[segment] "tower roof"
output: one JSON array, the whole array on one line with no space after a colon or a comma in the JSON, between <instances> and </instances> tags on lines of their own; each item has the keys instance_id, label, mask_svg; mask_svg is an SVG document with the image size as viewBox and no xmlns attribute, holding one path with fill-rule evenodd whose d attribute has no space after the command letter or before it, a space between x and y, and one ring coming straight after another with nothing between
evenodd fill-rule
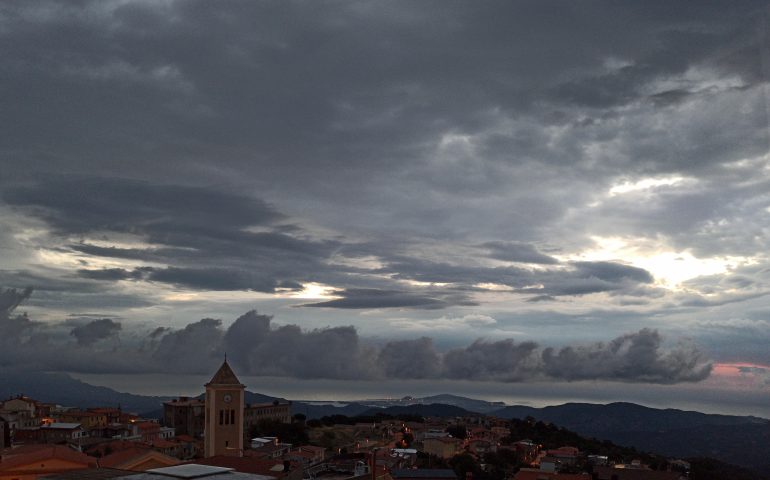
<instances>
[{"instance_id":1,"label":"tower roof","mask_svg":"<svg viewBox=\"0 0 770 480\"><path fill-rule=\"evenodd\" d=\"M214 375L211 380L207 385L223 385L244 386L238 379L231 368L226 359L222 365Z\"/></svg>"}]
</instances>

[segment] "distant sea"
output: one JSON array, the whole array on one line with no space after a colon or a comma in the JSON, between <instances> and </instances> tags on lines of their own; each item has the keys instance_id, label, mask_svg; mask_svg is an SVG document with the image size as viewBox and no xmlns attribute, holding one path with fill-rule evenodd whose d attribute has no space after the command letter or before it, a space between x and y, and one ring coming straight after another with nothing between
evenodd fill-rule
<instances>
[{"instance_id":1,"label":"distant sea","mask_svg":"<svg viewBox=\"0 0 770 480\"><path fill-rule=\"evenodd\" d=\"M489 401L501 401L508 405L523 405L537 407L575 402L595 403L630 402L656 408L672 408L718 414L751 415L770 419L770 392L766 389L755 390L730 388L708 381L695 384L659 385L604 382L538 383L513 383L428 380L351 381L238 376L250 391L288 399L318 402L347 402L369 399L397 399L406 396L421 397L445 393ZM140 374L93 374L69 373L73 377L93 385L105 386L118 391L143 395L172 396L193 396L202 393L210 376L202 375Z\"/></svg>"}]
</instances>

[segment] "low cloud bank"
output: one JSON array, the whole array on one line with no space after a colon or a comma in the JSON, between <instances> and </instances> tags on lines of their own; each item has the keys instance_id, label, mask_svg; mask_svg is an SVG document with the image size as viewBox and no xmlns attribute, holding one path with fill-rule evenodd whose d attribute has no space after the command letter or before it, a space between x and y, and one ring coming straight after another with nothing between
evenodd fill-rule
<instances>
[{"instance_id":1,"label":"low cloud bank","mask_svg":"<svg viewBox=\"0 0 770 480\"><path fill-rule=\"evenodd\" d=\"M713 365L695 345L683 343L664 349L662 336L657 330L644 329L604 342L555 348L541 346L534 341L516 342L511 339L494 341L479 339L465 347L439 352L430 337L391 341L379 347L367 344L353 326L305 330L296 325L272 326L272 317L249 311L225 329L221 320L206 318L176 330L160 327L146 334L141 342L120 343L121 323L111 319L98 319L71 328L68 335L51 336L52 326L32 321L24 314L15 314L16 309L33 291L8 289L0 292L0 366L24 365L39 369L90 372L153 372L208 373L216 368L225 352L240 374L339 379L454 379L511 382L538 380L570 381L585 380L661 383L697 382L709 376Z\"/></svg>"}]
</instances>

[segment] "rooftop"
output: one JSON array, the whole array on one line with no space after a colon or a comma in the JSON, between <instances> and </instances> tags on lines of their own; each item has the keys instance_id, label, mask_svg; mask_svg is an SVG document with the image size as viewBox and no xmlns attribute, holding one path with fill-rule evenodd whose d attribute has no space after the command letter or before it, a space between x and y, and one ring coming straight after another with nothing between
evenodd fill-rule
<instances>
[{"instance_id":1,"label":"rooftop","mask_svg":"<svg viewBox=\"0 0 770 480\"><path fill-rule=\"evenodd\" d=\"M40 428L51 429L68 429L68 430L80 428L82 424L78 423L70 423L60 422L56 422L50 424L41 426Z\"/></svg>"},{"instance_id":2,"label":"rooftop","mask_svg":"<svg viewBox=\"0 0 770 480\"><path fill-rule=\"evenodd\" d=\"M453 469L394 469L391 471L391 475L394 479L405 478L439 478L456 479L457 476Z\"/></svg>"},{"instance_id":3,"label":"rooftop","mask_svg":"<svg viewBox=\"0 0 770 480\"><path fill-rule=\"evenodd\" d=\"M212 378L210 382L205 385L231 385L236 386L245 387L238 379L229 365L225 359L222 365Z\"/></svg>"}]
</instances>

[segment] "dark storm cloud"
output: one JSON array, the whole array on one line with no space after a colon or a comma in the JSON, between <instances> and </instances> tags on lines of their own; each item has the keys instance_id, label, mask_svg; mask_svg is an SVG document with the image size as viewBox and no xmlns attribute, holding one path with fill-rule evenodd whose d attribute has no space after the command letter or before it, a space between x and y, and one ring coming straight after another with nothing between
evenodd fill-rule
<instances>
[{"instance_id":1,"label":"dark storm cloud","mask_svg":"<svg viewBox=\"0 0 770 480\"><path fill-rule=\"evenodd\" d=\"M131 372L148 371L151 367L142 352L129 348L123 348L118 351L111 350L105 351L94 347L98 340L114 335L120 328L120 324L107 319L94 321L74 328L66 328L64 335L57 334L57 328L69 326L68 321L59 325L30 320L26 314L19 314L14 311L22 302L27 300L32 292L31 289L4 289L0 295L4 309L0 309L0 367L23 365L32 370L52 371L119 372ZM72 342L73 335L77 340Z\"/></svg>"},{"instance_id":2,"label":"dark storm cloud","mask_svg":"<svg viewBox=\"0 0 770 480\"><path fill-rule=\"evenodd\" d=\"M671 349L662 348L662 336L656 331L646 329L619 337L606 344L601 343L564 347L557 351L552 348L542 348L535 342L517 343L510 339L498 341L477 340L467 347L453 349L441 355L435 348L432 339L425 337L413 340L391 341L377 350L362 343L353 327L341 327L304 331L295 325L271 326L272 317L251 311L237 319L225 333L223 345L235 365L245 372L256 375L284 375L306 378L441 378L511 382L541 379L580 380L588 379L635 382L672 383L699 381L709 376L711 364L698 349L691 345L679 345Z\"/></svg>"},{"instance_id":3,"label":"dark storm cloud","mask_svg":"<svg viewBox=\"0 0 770 480\"><path fill-rule=\"evenodd\" d=\"M401 378L410 379L435 378L441 374L441 358L434 345L432 339L425 337L412 340L390 341L381 348L377 358L377 362L387 378Z\"/></svg>"},{"instance_id":4,"label":"dark storm cloud","mask_svg":"<svg viewBox=\"0 0 770 480\"><path fill-rule=\"evenodd\" d=\"M12 289L4 289L0 291L0 318L6 319L10 317L11 314L21 303L30 298L34 289L29 287L22 290Z\"/></svg>"},{"instance_id":5,"label":"dark storm cloud","mask_svg":"<svg viewBox=\"0 0 770 480\"><path fill-rule=\"evenodd\" d=\"M130 271L122 268L110 268L106 269L95 270L85 269L81 269L77 271L78 276L85 278L97 280L106 280L113 281L131 279L141 278L143 272L139 270Z\"/></svg>"},{"instance_id":6,"label":"dark storm cloud","mask_svg":"<svg viewBox=\"0 0 770 480\"><path fill-rule=\"evenodd\" d=\"M480 246L489 250L491 257L496 259L514 262L532 263L539 264L554 264L558 263L557 259L541 253L532 245L512 242L488 242Z\"/></svg>"},{"instance_id":7,"label":"dark storm cloud","mask_svg":"<svg viewBox=\"0 0 770 480\"><path fill-rule=\"evenodd\" d=\"M509 382L542 379L578 380L589 379L636 382L669 383L697 381L709 376L711 365L694 345L680 345L670 349L662 349L662 338L658 332L646 329L619 337L607 344L542 349L534 342L516 343L512 340L489 341L480 339L463 348L456 348L442 354L435 349L432 339L425 337L414 340L391 341L378 348L363 341L353 326L304 330L296 325L272 325L272 317L249 311L224 330L221 320L206 318L177 330L159 327L149 333L150 342L107 344L101 341L115 336L123 330L121 324L109 319L93 320L71 329L70 336L76 339L75 343L48 335L56 326L33 322L23 315L14 315L14 309L29 296L29 291L5 290L2 297L8 306L0 318L0 340L4 348L0 349L0 366L11 365L21 360L40 370L68 370L82 372L153 372L204 373L214 369L225 353L243 374L340 379L415 378L442 378Z\"/></svg>"},{"instance_id":8,"label":"dark storm cloud","mask_svg":"<svg viewBox=\"0 0 770 480\"><path fill-rule=\"evenodd\" d=\"M0 124L0 250L0 285L36 287L33 307L50 310L87 309L98 311L149 305L175 309L163 294L169 290L274 292L316 282L333 288L339 298L319 301L308 306L332 308L364 330L374 323L354 314L364 309L411 309L416 317L432 309L487 308L484 284L509 287L490 294L503 302L532 301L525 308L556 311L602 296L636 315L647 301L661 317L684 308L710 310L762 297L767 281L699 284L684 295L657 286L650 272L630 266L634 259L611 256L608 262L569 262L595 246L595 237L654 243L650 250L690 252L700 258L746 256L746 262L767 266L766 160L767 144L765 2L674 4L670 2L561 4L546 2L362 2L335 4L308 2L24 2L0 4L0 47L3 90ZM206 323L186 333L160 332L155 337L182 356L185 334L195 348L202 332L223 335L221 326ZM612 186L656 177L682 177L680 184L609 195ZM281 332L288 345L306 348L304 332L287 327ZM520 347L491 341L478 345L472 355ZM326 333L331 344L353 336L345 329ZM325 310L300 309L316 327ZM356 376L336 359L328 367L343 376ZM292 371L298 362L287 360L278 370ZM506 376L490 363L486 376ZM168 360L177 372L188 367ZM38 336L36 345L54 344Z\"/></svg>"},{"instance_id":9,"label":"dark storm cloud","mask_svg":"<svg viewBox=\"0 0 770 480\"><path fill-rule=\"evenodd\" d=\"M87 243L69 244L72 250L90 255L170 264L165 268L152 267L93 269L81 269L76 273L82 278L105 281L142 280L166 283L204 290L250 290L272 293L276 288L297 288L300 282L329 270L322 263L340 246L337 241L299 238L284 233L293 230L273 223L284 218L263 201L245 196L221 193L213 189L160 185L128 180L81 178L45 181L9 190L4 196L5 200L20 210L49 222L59 234L76 234L109 237L121 234L139 235L151 246L144 248L103 247ZM248 227L263 227L269 231L247 231Z\"/></svg>"},{"instance_id":10,"label":"dark storm cloud","mask_svg":"<svg viewBox=\"0 0 770 480\"><path fill-rule=\"evenodd\" d=\"M620 6L609 2L566 7L540 2L470 4L462 2L336 5L332 8L289 3L280 5L190 2L161 5L131 3L114 7L94 2L76 6L52 3L45 7L21 6L3 9L8 99L20 99L8 105L7 144L21 150L32 142L30 125L37 127L37 164L46 164L45 153L72 138L101 138L100 144L68 146L81 155L80 169L105 165L126 172L120 161L134 156L133 163L185 175L177 166L225 151L227 165L273 167L280 176L298 172L303 180L343 174L349 181L392 168L394 159L407 165L423 152L424 140L448 131L477 132L487 127L490 110L515 118L537 111L544 118L566 118L574 108L595 109L626 105L649 95L645 88L658 79L684 74L690 66L702 64L740 75L750 84L764 78L757 69L756 34L746 26L764 6L760 3L744 4L727 15L717 6L673 7L668 3ZM31 88L42 110L23 102ZM83 99L77 108L59 98ZM510 163L527 156L514 153L505 156ZM305 172L299 172L295 163L304 157ZM616 69L605 64L614 58L622 65ZM166 166L156 159L174 157ZM61 122L74 115L79 122Z\"/></svg>"},{"instance_id":11,"label":"dark storm cloud","mask_svg":"<svg viewBox=\"0 0 770 480\"><path fill-rule=\"evenodd\" d=\"M271 328L272 317L260 315L252 311L236 319L224 335L223 347L228 353L230 359L246 373L254 375L265 375L290 376L306 378L342 378L353 379L370 377L372 369L369 350L361 344L356 330L352 327L339 327L315 330L304 332L296 325L287 325Z\"/></svg>"},{"instance_id":12,"label":"dark storm cloud","mask_svg":"<svg viewBox=\"0 0 770 480\"><path fill-rule=\"evenodd\" d=\"M162 336L170 331L171 330L167 327L158 327L152 331L148 336L150 338L154 340Z\"/></svg>"},{"instance_id":13,"label":"dark storm cloud","mask_svg":"<svg viewBox=\"0 0 770 480\"><path fill-rule=\"evenodd\" d=\"M343 298L301 305L305 307L319 307L349 309L407 308L426 309L439 309L454 305L472 306L477 304L467 297L459 294L448 294L424 295L402 291L398 291L371 289L347 289L334 292L332 293Z\"/></svg>"},{"instance_id":14,"label":"dark storm cloud","mask_svg":"<svg viewBox=\"0 0 770 480\"><path fill-rule=\"evenodd\" d=\"M632 294L648 294L635 286L653 283L652 275L643 269L614 262L577 262L562 265L558 268L532 270L518 267L493 267L454 265L446 263L425 261L420 259L400 257L391 262L384 271L392 274L399 278L431 283L455 283L459 285L475 285L481 283L490 283L510 286L515 292L555 296L575 296L596 293L622 291Z\"/></svg>"},{"instance_id":15,"label":"dark storm cloud","mask_svg":"<svg viewBox=\"0 0 770 480\"><path fill-rule=\"evenodd\" d=\"M282 218L272 207L258 199L242 195L221 192L211 189L174 185L158 185L126 179L78 177L47 178L44 182L7 188L2 192L2 200L11 205L35 209L35 214L43 218L60 232L81 234L99 231L142 233L149 232L159 236L189 227L240 228L271 223Z\"/></svg>"},{"instance_id":16,"label":"dark storm cloud","mask_svg":"<svg viewBox=\"0 0 770 480\"><path fill-rule=\"evenodd\" d=\"M78 344L82 346L90 346L100 340L106 339L117 335L122 329L121 324L110 319L94 320L86 324L73 328L70 334L76 338Z\"/></svg>"},{"instance_id":17,"label":"dark storm cloud","mask_svg":"<svg viewBox=\"0 0 770 480\"><path fill-rule=\"evenodd\" d=\"M448 378L480 380L519 381L536 377L540 374L539 358L536 352L538 345L533 342L525 342L516 344L512 339L493 342L478 340L464 348L451 350L445 354L444 362Z\"/></svg>"},{"instance_id":18,"label":"dark storm cloud","mask_svg":"<svg viewBox=\"0 0 770 480\"><path fill-rule=\"evenodd\" d=\"M0 344L6 344L6 346L14 345L24 334L28 333L34 328L35 324L25 315L13 315L15 309L30 297L32 293L32 288L27 288L22 290L9 288L0 290Z\"/></svg>"},{"instance_id":19,"label":"dark storm cloud","mask_svg":"<svg viewBox=\"0 0 770 480\"><path fill-rule=\"evenodd\" d=\"M693 345L682 345L671 351L665 352L661 350L662 338L658 331L647 329L643 329L638 332L621 336L609 342L577 347L566 347L556 351L550 347L543 351L544 370L550 377L567 380L602 379L626 381L638 381L654 383L676 383L688 381L698 381L708 377L713 366Z\"/></svg>"},{"instance_id":20,"label":"dark storm cloud","mask_svg":"<svg viewBox=\"0 0 770 480\"><path fill-rule=\"evenodd\" d=\"M264 292L273 292L278 286L278 282L274 279L257 271L252 272L233 269L219 269L215 268L201 269L168 268L157 270L151 270L147 278L151 281L155 281L174 284L204 290L221 290L225 291L242 290L250 290Z\"/></svg>"},{"instance_id":21,"label":"dark storm cloud","mask_svg":"<svg viewBox=\"0 0 770 480\"><path fill-rule=\"evenodd\" d=\"M540 253L534 246L520 242L489 242L481 246L496 258L519 263L534 263L561 268L544 270L532 270L516 266L488 267L473 265L456 265L389 253L394 249L380 244L353 243L342 240L316 239L296 227L288 229L274 221L287 219L263 201L248 197L221 193L210 189L159 185L128 180L83 178L43 181L10 190L6 197L18 210L52 223L61 236L77 233L104 241L116 235L129 234L140 237L149 246L142 248L124 248L94 245L87 242L69 243L69 249L86 255L167 264L165 268L146 266L133 268L79 269L76 276L101 283L79 283L71 278L62 280L67 287L97 292L105 288L105 282L132 281L154 282L198 290L221 291L247 290L270 293L280 289L299 289L304 282L314 281L342 287L336 292L341 298L309 304L305 306L350 309L403 308L430 309L477 305L476 301L463 292L479 282L507 285L522 293L542 295L580 295L631 289L634 283L650 283L649 273L637 268L609 262L581 262L559 266L556 259ZM382 256L387 266L380 269L355 267L330 261L334 254L348 255L353 261L359 256ZM388 273L394 279L453 284L447 288L407 286L382 277L379 273ZM525 286L543 284L536 292ZM249 227L259 227L263 231L248 231ZM79 181L84 181L83 189L76 189ZM70 229L68 219L76 219ZM81 216L84 209L91 212Z\"/></svg>"},{"instance_id":22,"label":"dark storm cloud","mask_svg":"<svg viewBox=\"0 0 770 480\"><path fill-rule=\"evenodd\" d=\"M592 277L607 281L616 282L626 280L638 283L653 283L653 276L648 272L641 268L610 262L575 262L576 274L580 277Z\"/></svg>"},{"instance_id":23,"label":"dark storm cloud","mask_svg":"<svg viewBox=\"0 0 770 480\"><path fill-rule=\"evenodd\" d=\"M163 365L163 370L170 372L191 372L200 373L212 371L222 354L220 348L222 336L221 326L222 320L207 318L189 324L182 329L169 332L161 337L157 347L152 354L152 359L159 365Z\"/></svg>"}]
</instances>

